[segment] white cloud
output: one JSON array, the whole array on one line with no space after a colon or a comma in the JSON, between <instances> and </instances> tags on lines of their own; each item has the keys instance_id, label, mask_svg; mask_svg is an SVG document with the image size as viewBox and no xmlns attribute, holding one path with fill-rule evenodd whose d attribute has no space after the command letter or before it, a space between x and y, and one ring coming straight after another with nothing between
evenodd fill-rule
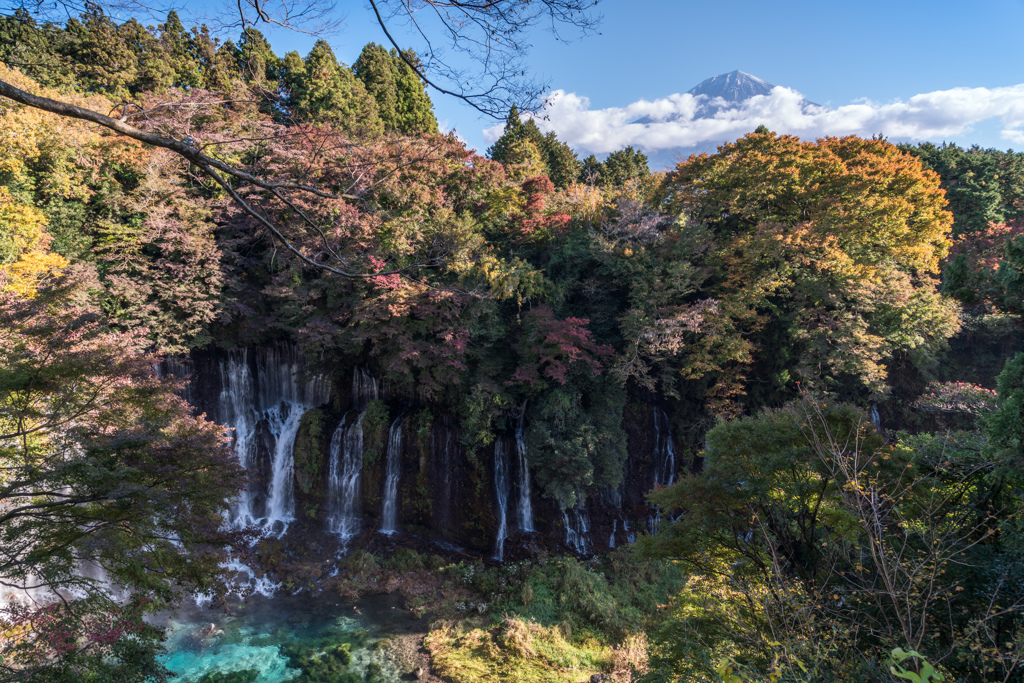
<instances>
[{"instance_id":1,"label":"white cloud","mask_svg":"<svg viewBox=\"0 0 1024 683\"><path fill-rule=\"evenodd\" d=\"M695 118L696 109L706 98L680 94L652 101L641 100L624 107L591 110L588 98L560 90L550 93L548 106L538 124L544 130L555 130L559 137L579 152L603 154L631 144L648 152L703 146L736 139L762 124L777 132L798 135L806 139L854 134L867 137L880 133L896 140L944 140L970 132L974 125L989 119L999 119L1002 125L1002 138L1013 144L1024 144L1024 84L1000 88L959 88L916 95L905 101L882 103L863 100L833 109L810 105L799 92L783 87L775 87L770 95L753 97L735 108L720 111L711 118ZM483 131L489 143L500 136L503 127L499 125ZM644 117L649 123L630 123Z\"/></svg>"}]
</instances>

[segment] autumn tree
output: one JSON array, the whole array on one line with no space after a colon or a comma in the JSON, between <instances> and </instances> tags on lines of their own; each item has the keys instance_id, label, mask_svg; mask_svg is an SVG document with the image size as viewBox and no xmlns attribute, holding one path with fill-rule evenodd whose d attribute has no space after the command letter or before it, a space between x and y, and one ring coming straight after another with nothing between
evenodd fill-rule
<instances>
[{"instance_id":1,"label":"autumn tree","mask_svg":"<svg viewBox=\"0 0 1024 683\"><path fill-rule=\"evenodd\" d=\"M527 47L521 35L539 22L549 20L552 31L567 27L586 33L597 21L584 0L544 0L534 3L512 0L482 7L444 0L430 0L429 4L437 13L437 30L461 58L452 61L430 43L430 30L415 25L429 47L421 52L423 62L396 44L390 29L396 22L413 22L413 7L389 0L371 0L369 8L402 61L432 90L461 99L485 114L496 115L511 103L534 105L541 89L527 79L520 66ZM310 265L327 269L339 277L374 277L365 261L354 271L347 257L326 250L320 263L307 257L284 235L278 222L283 216L300 223L309 223L281 192L299 192L319 196L359 198L350 192L338 192L295 181L280 185L238 165L238 160L226 161L206 153L187 131L156 124L128 102L122 102L120 118L30 93L7 82L0 82L0 96L55 114L90 121L120 135L169 150L185 158L225 191L246 213L278 239L281 246ZM289 103L297 120L310 122L329 121L346 132L376 135L380 128L376 102L349 70L339 66L329 46L320 40L302 66L306 78L297 78L299 64L285 65L285 84L291 92ZM89 3L85 21L75 27L77 57L94 51L95 64L90 67L109 93L122 93L135 65L99 5ZM286 4L275 14L258 4L241 3L236 7L242 28L264 23L318 32L331 24L331 5L313 0L306 4ZM219 76L211 69L206 82L230 88L231 45L197 44L205 60L212 52ZM283 215L260 206L255 195L246 202L227 181L269 191L269 200L289 207L293 211ZM477 78L466 79L465 61L476 64ZM42 14L50 8L38 7Z\"/></svg>"},{"instance_id":2,"label":"autumn tree","mask_svg":"<svg viewBox=\"0 0 1024 683\"><path fill-rule=\"evenodd\" d=\"M144 624L144 614L174 603L181 590L208 590L214 586L220 550L229 539L220 532L226 502L241 486L241 473L219 426L193 416L174 382L157 378L153 368L158 359L144 352L145 339L136 333L112 332L89 297L97 284L86 267L70 267L65 274L51 273L29 294L0 289L0 497L0 586L15 597L0 614L6 636L0 643L0 667L5 679L25 678L44 668L52 680L116 679L132 672L158 675L159 632ZM0 282L9 282L10 266L0 266Z\"/></svg>"},{"instance_id":3,"label":"autumn tree","mask_svg":"<svg viewBox=\"0 0 1024 683\"><path fill-rule=\"evenodd\" d=\"M887 389L886 363L903 354L925 364L958 327L955 305L938 294L936 276L940 259L947 254L952 217L944 209L944 198L936 175L923 169L919 160L886 142L849 137L806 142L772 133L755 133L723 146L717 154L694 156L666 177L665 207L686 220L686 232L707 244L706 266L712 274L702 291L720 302L716 316L728 355L716 357L692 348L690 362L704 371L715 367L723 389L756 405L770 399L753 388L758 385L783 396L801 384L855 396L859 390L878 395Z\"/></svg>"}]
</instances>

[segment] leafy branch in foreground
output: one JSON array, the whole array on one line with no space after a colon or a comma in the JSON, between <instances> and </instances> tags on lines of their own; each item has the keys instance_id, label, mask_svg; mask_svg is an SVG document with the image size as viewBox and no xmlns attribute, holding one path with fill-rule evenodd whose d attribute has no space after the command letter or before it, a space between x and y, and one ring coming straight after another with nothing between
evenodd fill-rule
<instances>
[{"instance_id":1,"label":"leafy branch in foreground","mask_svg":"<svg viewBox=\"0 0 1024 683\"><path fill-rule=\"evenodd\" d=\"M673 607L675 618L659 639L653 668L688 681L714 675L721 657L727 657L744 677L800 681L885 680L889 653L896 647L923 653L938 672L966 681L1012 680L1020 669L1021 611L1024 603L1012 539L1001 540L1003 521L1015 517L1021 503L1001 456L967 442L929 436L907 437L897 444L886 444L859 409L806 397L781 409L721 424L708 434L704 471L650 496L665 510L680 515L677 521L641 545L648 554L677 559L693 571L688 587ZM907 659L902 666L923 676L924 661Z\"/></svg>"},{"instance_id":2,"label":"leafy branch in foreground","mask_svg":"<svg viewBox=\"0 0 1024 683\"><path fill-rule=\"evenodd\" d=\"M144 340L138 333L110 332L88 300L88 290L97 284L87 269L41 280L36 296L29 298L6 290L0 296L0 588L5 596L0 611L0 670L6 680L31 679L44 669L49 680L82 680L94 674L104 680L138 680L138 672L162 676L154 658L160 641L159 632L143 623L145 613L171 605L180 591L215 590L222 547L238 540L221 530L223 509L242 484L242 473L229 451L221 427L192 415L190 407L175 394L178 384L154 375L155 357L142 351Z\"/></svg>"}]
</instances>

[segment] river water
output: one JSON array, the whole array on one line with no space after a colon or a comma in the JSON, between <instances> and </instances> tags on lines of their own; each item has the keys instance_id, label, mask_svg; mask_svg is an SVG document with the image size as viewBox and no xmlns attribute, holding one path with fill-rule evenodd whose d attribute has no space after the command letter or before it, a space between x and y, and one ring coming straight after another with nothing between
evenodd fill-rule
<instances>
[{"instance_id":1,"label":"river water","mask_svg":"<svg viewBox=\"0 0 1024 683\"><path fill-rule=\"evenodd\" d=\"M346 601L327 593L314 595L278 595L272 598L254 596L244 603L236 601L217 609L186 604L175 614L162 614L156 621L167 628L167 654L160 659L174 674L173 683L192 683L209 674L242 671L260 671L254 683L278 683L299 678L303 670L293 665L300 659L321 657L342 645L351 651L351 661L345 671L354 680L381 683L397 682L423 663L417 659L416 648L426 629L425 623L412 617L397 595L369 596L356 602Z\"/></svg>"}]
</instances>

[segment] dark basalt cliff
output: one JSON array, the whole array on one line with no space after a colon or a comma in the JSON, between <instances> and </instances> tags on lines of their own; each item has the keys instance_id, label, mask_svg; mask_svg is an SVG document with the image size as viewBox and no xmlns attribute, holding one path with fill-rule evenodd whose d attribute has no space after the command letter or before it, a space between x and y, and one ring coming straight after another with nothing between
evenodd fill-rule
<instances>
[{"instance_id":1,"label":"dark basalt cliff","mask_svg":"<svg viewBox=\"0 0 1024 683\"><path fill-rule=\"evenodd\" d=\"M387 523L385 510L389 503L394 507L395 543L429 541L508 561L552 551L592 554L634 541L638 532L649 530L661 521L644 496L654 487L670 483L692 463L685 460L664 410L643 396L631 396L623 416L628 453L620 486L582 491L583 501L568 509L539 493L528 468L531 459L542 454L526 452L530 424L512 413L492 444L471 450L464 443L459 415L391 393L362 368L349 369L330 380L306 376L300 354L294 348L284 346L237 351L205 350L165 364L163 371L190 379L183 396L200 412L233 428L233 446L251 476L249 487L232 513L235 524L256 523L276 532L322 534L325 541L380 531ZM346 476L344 458L353 464Z\"/></svg>"}]
</instances>

